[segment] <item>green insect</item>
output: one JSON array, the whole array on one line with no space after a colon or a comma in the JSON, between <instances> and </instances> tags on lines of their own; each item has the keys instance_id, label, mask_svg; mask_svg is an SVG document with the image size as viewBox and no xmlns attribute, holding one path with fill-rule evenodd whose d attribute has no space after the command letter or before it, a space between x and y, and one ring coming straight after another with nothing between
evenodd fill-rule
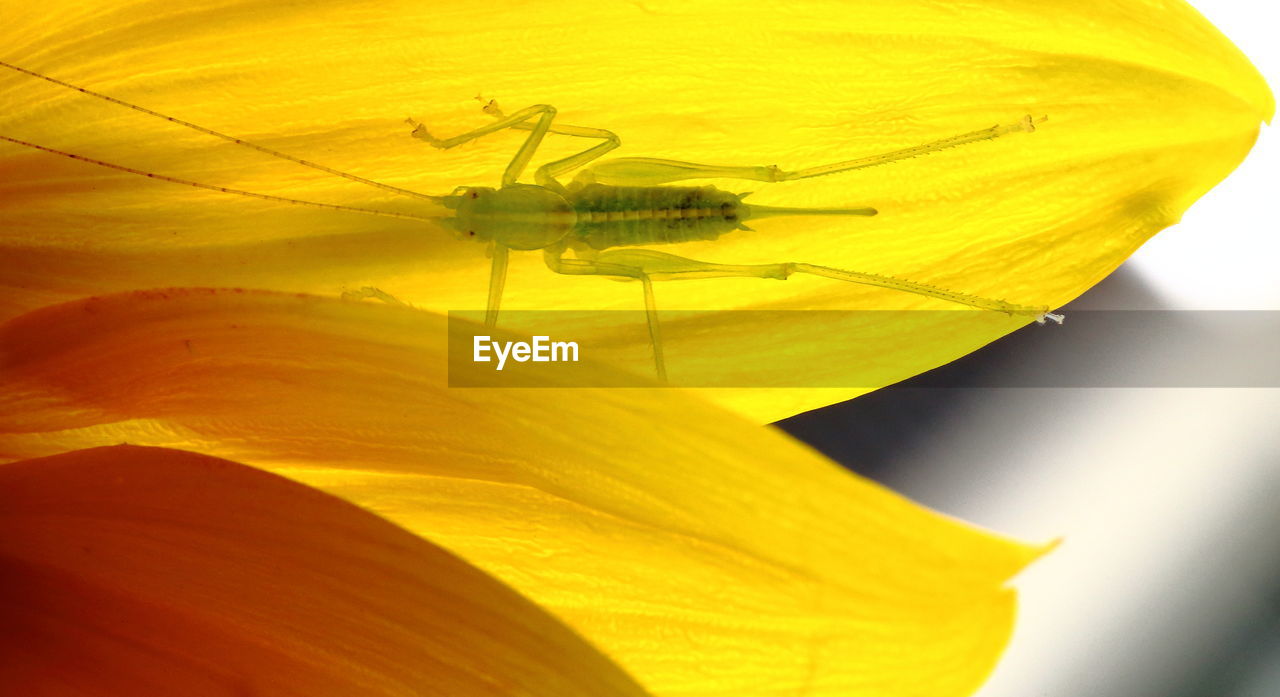
<instances>
[{"instance_id":1,"label":"green insect","mask_svg":"<svg viewBox=\"0 0 1280 697\"><path fill-rule=\"evenodd\" d=\"M745 196L709 186L668 186L674 182L713 178L766 182L792 181L876 166L1019 132L1033 132L1040 120L1027 116L1016 122L957 135L903 150L792 171L773 166L735 167L662 159L630 157L596 160L621 145L619 137L608 130L555 123L557 111L550 105L534 105L506 116L492 100L483 109L497 121L470 132L440 139L411 119L412 136L444 150L508 128L530 132L506 168L499 188L461 186L449 195L435 196L383 184L261 146L2 61L0 66L274 156L371 186L429 201L450 211L446 221L462 235L489 245L492 258L485 321L490 327L497 324L510 250L542 251L546 265L554 273L640 281L642 289L655 368L660 380L666 375L653 281L737 277L783 280L798 273L907 292L982 309L1061 322L1062 316L1037 308L947 290L891 277L797 262L733 265L696 260L645 247L715 239L734 230L745 230L747 221L769 217L814 215L875 216L875 208L785 208L745 204ZM442 216L417 215L291 199L196 182L105 162L0 135L2 140L54 154L147 177L226 193L294 204L404 218L439 220ZM601 141L577 154L541 165L534 173L535 184L517 183L548 133ZM576 176L566 185L556 178L577 170Z\"/></svg>"}]
</instances>

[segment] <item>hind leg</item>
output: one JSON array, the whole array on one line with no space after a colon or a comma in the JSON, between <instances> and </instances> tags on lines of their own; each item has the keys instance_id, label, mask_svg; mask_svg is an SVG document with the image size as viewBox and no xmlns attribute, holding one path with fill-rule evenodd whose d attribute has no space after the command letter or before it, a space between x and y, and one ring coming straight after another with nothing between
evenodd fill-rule
<instances>
[{"instance_id":1,"label":"hind leg","mask_svg":"<svg viewBox=\"0 0 1280 697\"><path fill-rule=\"evenodd\" d=\"M601 252L591 264L601 267L629 269L632 277L644 276L652 281L739 277L784 280L797 273L819 276L841 281L885 288L946 301L979 309L1032 317L1038 322L1050 320L1061 324L1062 316L1049 312L1047 308L1020 305L997 299L992 299L882 275L795 262L743 265L720 264L696 260L654 250L640 249L617 249Z\"/></svg>"},{"instance_id":2,"label":"hind leg","mask_svg":"<svg viewBox=\"0 0 1280 697\"><path fill-rule=\"evenodd\" d=\"M647 186L703 178L726 178L753 181L776 182L810 178L885 164L977 142L995 139L1007 134L1021 132L1034 132L1036 124L1045 118L1035 119L1028 115L1016 123L996 126L954 136L908 148L846 161L791 171L783 170L776 166L726 166L653 158L616 158L595 164L584 170L574 181L584 183L596 183L618 186Z\"/></svg>"},{"instance_id":3,"label":"hind leg","mask_svg":"<svg viewBox=\"0 0 1280 697\"><path fill-rule=\"evenodd\" d=\"M660 381L665 382L667 378L660 328L651 278L640 268L631 265L602 262L591 259L567 259L563 256L564 250L544 250L544 260L549 268L556 273L568 275L588 275L639 280L642 284L646 314L656 374Z\"/></svg>"}]
</instances>

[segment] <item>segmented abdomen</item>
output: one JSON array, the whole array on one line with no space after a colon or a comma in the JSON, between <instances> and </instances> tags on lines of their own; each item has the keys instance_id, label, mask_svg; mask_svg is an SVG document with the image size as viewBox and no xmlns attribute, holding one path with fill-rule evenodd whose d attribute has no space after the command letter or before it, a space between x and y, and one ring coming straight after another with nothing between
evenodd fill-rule
<instances>
[{"instance_id":1,"label":"segmented abdomen","mask_svg":"<svg viewBox=\"0 0 1280 697\"><path fill-rule=\"evenodd\" d=\"M625 246L647 246L699 240L712 240L739 227L739 196L713 187L622 187L590 184L569 196L569 202L578 216L574 233L596 250Z\"/></svg>"}]
</instances>

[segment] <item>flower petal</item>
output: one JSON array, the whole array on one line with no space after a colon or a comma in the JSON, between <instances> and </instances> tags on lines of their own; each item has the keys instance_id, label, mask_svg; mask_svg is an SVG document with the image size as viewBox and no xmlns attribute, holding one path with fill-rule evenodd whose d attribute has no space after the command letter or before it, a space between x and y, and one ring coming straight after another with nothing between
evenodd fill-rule
<instances>
[{"instance_id":1,"label":"flower petal","mask_svg":"<svg viewBox=\"0 0 1280 697\"><path fill-rule=\"evenodd\" d=\"M228 461L176 450L117 446L80 451L0 466L0 681L0 693L16 695L414 695L644 695L643 691L592 647L534 605L452 555L352 505L278 477Z\"/></svg>"},{"instance_id":2,"label":"flower petal","mask_svg":"<svg viewBox=\"0 0 1280 697\"><path fill-rule=\"evenodd\" d=\"M984 533L928 511L841 469L774 430L760 428L671 389L451 389L446 386L443 317L404 308L255 292L171 290L104 297L42 309L0 327L0 398L12 407L0 418L0 454L17 458L109 441L191 448L263 467L348 499L439 543L546 607L597 645L655 694L762 695L804 690L811 695L968 695L990 670L1013 625L1014 595L1004 582L1042 551Z\"/></svg>"},{"instance_id":3,"label":"flower petal","mask_svg":"<svg viewBox=\"0 0 1280 697\"><path fill-rule=\"evenodd\" d=\"M368 7L330 0L295 13L267 0L241 0L212 7L156 2L115 3L110 10L29 4L11 13L7 31L22 38L6 60L308 158L419 191L444 194L460 184L495 185L523 135L506 133L445 153L409 138L401 119L411 113L445 135L488 124L473 96L497 97L508 109L550 102L568 123L612 129L625 143L619 153L732 165L809 166L893 150L1033 115L1050 116L1040 131L847 174L760 187L752 201L773 205L875 206L876 219L779 218L759 222L758 229L674 248L692 258L742 264L799 261L883 274L1030 306L1059 307L1094 284L1237 165L1275 104L1257 71L1225 38L1181 0L977 1L958 6L927 0L807 0L787 4L657 0L635 3L400 2ZM480 250L430 225L289 207L177 187L5 145L0 255L6 292L0 294L0 317L91 293L174 285L248 286L333 295L371 284L411 304L440 311L482 307L489 267ZM0 111L0 132L53 147L214 184L345 204L392 205L383 193L308 170L8 71L0 79L11 106ZM657 299L666 309L907 309L948 307L937 300L817 278L793 278L785 284L748 279L663 284ZM639 308L642 296L634 285L552 276L536 255L516 255L507 285L506 308ZM739 360L765 384L788 384L790 374L881 357L884 346L848 329L807 337L829 357L814 363L778 347ZM840 390L714 392L711 397L756 419L773 419L863 392L852 379ZM998 324L939 346L908 332L891 381L932 368L1012 330L1018 323ZM776 327L746 318L723 334L724 346L751 345ZM556 136L541 155L563 157L582 145ZM735 192L760 183L717 181ZM515 327L540 334L572 327Z\"/></svg>"}]
</instances>

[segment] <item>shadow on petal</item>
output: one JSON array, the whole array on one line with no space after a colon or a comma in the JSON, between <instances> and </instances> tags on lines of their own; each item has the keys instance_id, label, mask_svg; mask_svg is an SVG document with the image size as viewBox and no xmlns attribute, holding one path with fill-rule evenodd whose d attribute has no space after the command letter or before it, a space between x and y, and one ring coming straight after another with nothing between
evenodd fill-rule
<instances>
[{"instance_id":1,"label":"shadow on petal","mask_svg":"<svg viewBox=\"0 0 1280 697\"><path fill-rule=\"evenodd\" d=\"M645 692L586 642L533 604L456 557L353 505L271 474L212 457L168 449L113 446L0 465L0 693L15 695L357 696L608 695L639 697Z\"/></svg>"}]
</instances>

